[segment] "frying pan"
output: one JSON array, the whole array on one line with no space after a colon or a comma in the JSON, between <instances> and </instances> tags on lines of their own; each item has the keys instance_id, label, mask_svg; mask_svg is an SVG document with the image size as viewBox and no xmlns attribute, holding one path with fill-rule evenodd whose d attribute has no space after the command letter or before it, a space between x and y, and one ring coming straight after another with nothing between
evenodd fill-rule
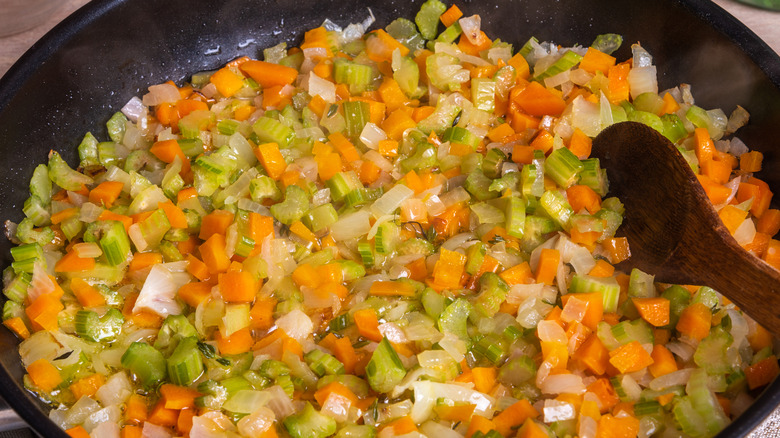
<instances>
[{"instance_id":1,"label":"frying pan","mask_svg":"<svg viewBox=\"0 0 780 438\"><path fill-rule=\"evenodd\" d=\"M141 96L149 85L171 80L181 84L194 72L213 69L243 54L259 59L261 49L283 41L297 45L304 30L319 26L326 17L341 25L364 20L371 10L378 21L373 28L384 26L398 16L413 18L422 0L229 0L221 1L165 0L94 0L64 21L31 48L0 81L0 161L4 168L0 175L0 218L20 221L21 207L28 194L28 182L36 163L45 162L49 149L56 149L72 164L78 163L76 148L85 131L106 139L105 121L133 96ZM621 33L626 41L616 56L623 59L630 57L630 44L639 40L656 59L660 90L685 82L691 84L699 106L724 109L728 114L739 103L751 112L751 122L737 133L749 146L764 153L764 177L775 192L780 192L780 146L777 131L780 121L780 59L763 41L716 5L706 0L569 0L563 1L461 0L457 3L468 14L480 13L486 33L519 46L531 36L565 45L588 44L600 33ZM44 436L67 436L47 418L47 407L21 387L23 370L16 351L17 341L9 331L0 328L0 394L35 431ZM763 392L755 404L720 435L743 436L780 404L780 379ZM0 266L10 265L9 241L0 238ZM1 418L13 419L8 411Z\"/></svg>"}]
</instances>

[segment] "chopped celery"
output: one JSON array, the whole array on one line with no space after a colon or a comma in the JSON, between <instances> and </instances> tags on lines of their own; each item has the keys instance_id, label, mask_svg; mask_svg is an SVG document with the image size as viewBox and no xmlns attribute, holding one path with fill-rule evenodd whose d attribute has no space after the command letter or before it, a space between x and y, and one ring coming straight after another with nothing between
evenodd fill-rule
<instances>
[{"instance_id":1,"label":"chopped celery","mask_svg":"<svg viewBox=\"0 0 780 438\"><path fill-rule=\"evenodd\" d=\"M477 169L469 174L464 185L465 189L478 200L483 201L497 197L498 194L489 190L492 180L485 175L481 169Z\"/></svg>"},{"instance_id":2,"label":"chopped celery","mask_svg":"<svg viewBox=\"0 0 780 438\"><path fill-rule=\"evenodd\" d=\"M438 317L438 326L440 331L452 333L464 341L469 341L467 325L469 315L472 309L472 305L466 300L462 298L458 298L446 307Z\"/></svg>"},{"instance_id":3,"label":"chopped celery","mask_svg":"<svg viewBox=\"0 0 780 438\"><path fill-rule=\"evenodd\" d=\"M583 165L580 161L568 148L562 147L551 152L544 163L544 173L557 183L563 188L567 188L576 183L580 173L583 169Z\"/></svg>"},{"instance_id":4,"label":"chopped celery","mask_svg":"<svg viewBox=\"0 0 780 438\"><path fill-rule=\"evenodd\" d=\"M376 349L373 353L366 367L366 374L370 387L378 392L389 392L402 381L406 374L406 370L397 353L387 338L383 338Z\"/></svg>"},{"instance_id":5,"label":"chopped celery","mask_svg":"<svg viewBox=\"0 0 780 438\"><path fill-rule=\"evenodd\" d=\"M311 403L306 402L304 406L298 413L291 415L284 419L283 423L289 434L292 438L324 438L333 435L337 429L337 424L335 420L315 410Z\"/></svg>"},{"instance_id":6,"label":"chopped celery","mask_svg":"<svg viewBox=\"0 0 780 438\"><path fill-rule=\"evenodd\" d=\"M491 272L485 272L480 278L480 293L476 298L474 304L474 308L479 311L485 316L492 317L499 311L501 304L506 300L506 294L509 290L507 283L496 274Z\"/></svg>"},{"instance_id":7,"label":"chopped celery","mask_svg":"<svg viewBox=\"0 0 780 438\"><path fill-rule=\"evenodd\" d=\"M308 212L310 204L308 196L304 190L295 185L291 185L286 189L284 202L273 205L270 209L272 215L283 224L290 225L294 222L299 220Z\"/></svg>"},{"instance_id":8,"label":"chopped celery","mask_svg":"<svg viewBox=\"0 0 780 438\"><path fill-rule=\"evenodd\" d=\"M595 277L587 275L581 275L577 274L572 277L569 288L569 291L573 293L590 293L597 292L602 294L604 310L606 312L616 312L620 293L620 286L614 277Z\"/></svg>"},{"instance_id":9,"label":"chopped celery","mask_svg":"<svg viewBox=\"0 0 780 438\"><path fill-rule=\"evenodd\" d=\"M116 143L121 143L124 137L126 130L126 125L128 121L127 117L121 112L115 112L111 117L106 124L108 134L112 141Z\"/></svg>"},{"instance_id":10,"label":"chopped celery","mask_svg":"<svg viewBox=\"0 0 780 438\"><path fill-rule=\"evenodd\" d=\"M360 136L365 126L370 120L370 108L368 102L358 101L353 101L351 102L343 102L342 104L346 125L346 132L349 137L356 138Z\"/></svg>"},{"instance_id":11,"label":"chopped celery","mask_svg":"<svg viewBox=\"0 0 780 438\"><path fill-rule=\"evenodd\" d=\"M540 207L561 227L567 231L570 227L570 216L574 213L571 207L563 195L559 191L548 190L540 197L539 202Z\"/></svg>"},{"instance_id":12,"label":"chopped celery","mask_svg":"<svg viewBox=\"0 0 780 438\"><path fill-rule=\"evenodd\" d=\"M622 35L610 33L605 34L601 34L597 36L590 46L602 52L607 54L611 54L615 51L622 45L623 40Z\"/></svg>"},{"instance_id":13,"label":"chopped celery","mask_svg":"<svg viewBox=\"0 0 780 438\"><path fill-rule=\"evenodd\" d=\"M198 340L196 336L191 336L182 339L178 344L168 359L167 364L168 376L174 384L182 386L187 386L194 382L202 373L204 368L198 347L197 349Z\"/></svg>"},{"instance_id":14,"label":"chopped celery","mask_svg":"<svg viewBox=\"0 0 780 438\"><path fill-rule=\"evenodd\" d=\"M483 173L488 177L492 179L498 178L501 174L503 164L507 161L507 157L500 149L494 148L489 150L482 161L482 165L481 165Z\"/></svg>"},{"instance_id":15,"label":"chopped celery","mask_svg":"<svg viewBox=\"0 0 780 438\"><path fill-rule=\"evenodd\" d=\"M265 116L257 119L252 127L254 132L258 137L260 141L268 143L269 142L277 143L280 148L287 148L295 136L294 131L277 120Z\"/></svg>"},{"instance_id":16,"label":"chopped celery","mask_svg":"<svg viewBox=\"0 0 780 438\"><path fill-rule=\"evenodd\" d=\"M628 293L628 297L635 297L646 298L653 297L657 295L654 284L654 276L644 272L636 268L633 268L630 274Z\"/></svg>"},{"instance_id":17,"label":"chopped celery","mask_svg":"<svg viewBox=\"0 0 780 438\"><path fill-rule=\"evenodd\" d=\"M142 342L132 342L121 359L122 366L135 375L144 386L151 387L157 384L167 377L166 359L160 352L150 345Z\"/></svg>"},{"instance_id":18,"label":"chopped celery","mask_svg":"<svg viewBox=\"0 0 780 438\"><path fill-rule=\"evenodd\" d=\"M95 311L85 310L80 310L75 317L75 330L78 335L94 342L112 342L117 338L121 331L124 322L124 318L122 314L118 309L113 308L101 317Z\"/></svg>"},{"instance_id":19,"label":"chopped celery","mask_svg":"<svg viewBox=\"0 0 780 438\"><path fill-rule=\"evenodd\" d=\"M90 184L94 181L89 177L72 169L61 157L56 151L51 151L49 155L48 173L51 181L66 190L77 191L81 189L83 184Z\"/></svg>"},{"instance_id":20,"label":"chopped celery","mask_svg":"<svg viewBox=\"0 0 780 438\"><path fill-rule=\"evenodd\" d=\"M439 17L445 12L446 8L445 4L438 0L427 0L421 7L415 18L415 22L423 38L430 41L436 37L439 20Z\"/></svg>"},{"instance_id":21,"label":"chopped celery","mask_svg":"<svg viewBox=\"0 0 780 438\"><path fill-rule=\"evenodd\" d=\"M534 80L538 81L542 81L547 78L551 77L570 69L580 62L582 56L575 52L570 50L565 52L557 61L543 71L534 75Z\"/></svg>"},{"instance_id":22,"label":"chopped celery","mask_svg":"<svg viewBox=\"0 0 780 438\"><path fill-rule=\"evenodd\" d=\"M78 147L78 151L80 160L80 167L86 168L99 165L97 145L98 145L98 141L90 131L84 137Z\"/></svg>"},{"instance_id":23,"label":"chopped celery","mask_svg":"<svg viewBox=\"0 0 780 438\"><path fill-rule=\"evenodd\" d=\"M333 76L336 83L349 85L350 92L354 94L362 93L368 89L374 78L374 70L371 66L354 62L341 58L337 58L333 64Z\"/></svg>"}]
</instances>

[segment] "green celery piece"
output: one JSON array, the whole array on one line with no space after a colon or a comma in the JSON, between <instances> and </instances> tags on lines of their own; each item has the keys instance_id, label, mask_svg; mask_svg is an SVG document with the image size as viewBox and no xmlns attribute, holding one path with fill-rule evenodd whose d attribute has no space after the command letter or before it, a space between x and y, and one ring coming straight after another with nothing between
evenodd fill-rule
<instances>
[{"instance_id":1,"label":"green celery piece","mask_svg":"<svg viewBox=\"0 0 780 438\"><path fill-rule=\"evenodd\" d=\"M696 303L702 303L709 308L715 308L719 303L719 299L716 291L711 288L706 286L702 286L697 290L692 299L691 304Z\"/></svg>"},{"instance_id":2,"label":"green celery piece","mask_svg":"<svg viewBox=\"0 0 780 438\"><path fill-rule=\"evenodd\" d=\"M528 381L536 376L537 369L536 364L532 358L528 356L517 356L510 359L500 367L498 375L498 380L507 385L516 386Z\"/></svg>"},{"instance_id":3,"label":"green celery piece","mask_svg":"<svg viewBox=\"0 0 780 438\"><path fill-rule=\"evenodd\" d=\"M120 164L121 158L117 150L118 143L112 142L99 142L98 145L98 154L100 163L103 167L116 166Z\"/></svg>"},{"instance_id":4,"label":"green celery piece","mask_svg":"<svg viewBox=\"0 0 780 438\"><path fill-rule=\"evenodd\" d=\"M3 292L10 301L5 302L8 303L15 302L20 304L24 302L27 296L27 291L29 287L32 276L29 272L20 272L4 287Z\"/></svg>"},{"instance_id":5,"label":"green celery piece","mask_svg":"<svg viewBox=\"0 0 780 438\"><path fill-rule=\"evenodd\" d=\"M81 310L76 313L75 318L75 328L76 334L83 338L93 342L113 342L117 338L121 331L124 321L124 317L120 311L115 308L111 308L100 318L97 312L89 310Z\"/></svg>"},{"instance_id":6,"label":"green celery piece","mask_svg":"<svg viewBox=\"0 0 780 438\"><path fill-rule=\"evenodd\" d=\"M589 187L602 197L606 195L608 191L607 187L608 185L605 173L602 170L600 166L600 162L598 158L587 158L589 159L581 160L582 168L579 174L579 180L578 184L585 185Z\"/></svg>"},{"instance_id":7,"label":"green celery piece","mask_svg":"<svg viewBox=\"0 0 780 438\"><path fill-rule=\"evenodd\" d=\"M35 168L30 181L30 191L31 195L38 198L42 202L44 206L48 206L51 202L52 190L52 184L48 174L48 166L41 164Z\"/></svg>"},{"instance_id":8,"label":"green celery piece","mask_svg":"<svg viewBox=\"0 0 780 438\"><path fill-rule=\"evenodd\" d=\"M337 428L337 424L335 420L315 410L311 403L306 402L305 406L298 412L285 418L283 423L287 431L292 438L325 438L334 434Z\"/></svg>"},{"instance_id":9,"label":"green celery piece","mask_svg":"<svg viewBox=\"0 0 780 438\"><path fill-rule=\"evenodd\" d=\"M584 167L582 163L568 148L562 147L551 152L544 162L544 173L552 179L561 187L565 189L576 183L580 173Z\"/></svg>"},{"instance_id":10,"label":"green celery piece","mask_svg":"<svg viewBox=\"0 0 780 438\"><path fill-rule=\"evenodd\" d=\"M364 187L363 186L358 177L353 170L346 172L339 172L329 179L326 183L331 192L331 198L335 203L343 200L347 194L358 188Z\"/></svg>"},{"instance_id":11,"label":"green celery piece","mask_svg":"<svg viewBox=\"0 0 780 438\"><path fill-rule=\"evenodd\" d=\"M301 188L295 185L291 185L286 189L284 202L272 205L270 208L271 213L277 220L286 225L290 225L294 222L299 220L309 211L310 205L308 194Z\"/></svg>"},{"instance_id":12,"label":"green celery piece","mask_svg":"<svg viewBox=\"0 0 780 438\"><path fill-rule=\"evenodd\" d=\"M365 126L370 120L370 112L368 102L358 101L347 102L342 103L346 125L346 133L351 138L356 138L360 136Z\"/></svg>"},{"instance_id":13,"label":"green celery piece","mask_svg":"<svg viewBox=\"0 0 780 438\"><path fill-rule=\"evenodd\" d=\"M337 359L333 356L317 349L314 349L305 355L305 361L316 374L321 377L326 374L333 375L344 374L345 370L344 365Z\"/></svg>"},{"instance_id":14,"label":"green celery piece","mask_svg":"<svg viewBox=\"0 0 780 438\"><path fill-rule=\"evenodd\" d=\"M526 214L526 202L522 199L515 196L507 198L506 214L506 220L505 224L507 232L510 236L522 239L524 234Z\"/></svg>"},{"instance_id":15,"label":"green celery piece","mask_svg":"<svg viewBox=\"0 0 780 438\"><path fill-rule=\"evenodd\" d=\"M368 267L372 267L374 264L374 255L373 251L369 242L363 240L359 242L358 241L357 250L361 258L362 262L364 266Z\"/></svg>"},{"instance_id":16,"label":"green celery piece","mask_svg":"<svg viewBox=\"0 0 780 438\"><path fill-rule=\"evenodd\" d=\"M564 197L559 191L553 190L548 190L539 198L539 206L560 226L565 230L570 230L570 217L574 213L571 207Z\"/></svg>"},{"instance_id":17,"label":"green celery piece","mask_svg":"<svg viewBox=\"0 0 780 438\"><path fill-rule=\"evenodd\" d=\"M662 134L673 143L676 143L686 137L687 137L688 133L681 119L675 114L666 114L660 117L664 127Z\"/></svg>"},{"instance_id":18,"label":"green celery piece","mask_svg":"<svg viewBox=\"0 0 780 438\"><path fill-rule=\"evenodd\" d=\"M688 150L682 147L678 147L677 149L686 161L695 174L699 174L699 163L698 158L695 150Z\"/></svg>"},{"instance_id":19,"label":"green celery piece","mask_svg":"<svg viewBox=\"0 0 780 438\"><path fill-rule=\"evenodd\" d=\"M446 5L438 0L428 0L421 6L420 10L415 17L415 22L423 38L427 40L433 40L436 36L440 17L446 10Z\"/></svg>"},{"instance_id":20,"label":"green celery piece","mask_svg":"<svg viewBox=\"0 0 780 438\"><path fill-rule=\"evenodd\" d=\"M260 175L250 181L250 185L249 190L252 200L259 203L266 199L269 199L273 201L280 201L282 198L282 193L273 179L265 175Z\"/></svg>"},{"instance_id":21,"label":"green celery piece","mask_svg":"<svg viewBox=\"0 0 780 438\"><path fill-rule=\"evenodd\" d=\"M695 363L700 367L706 370L708 374L724 374L730 372L732 368L727 352L728 348L733 344L733 338L728 331L718 327L711 330L710 334L701 341L697 347L693 357Z\"/></svg>"},{"instance_id":22,"label":"green celery piece","mask_svg":"<svg viewBox=\"0 0 780 438\"><path fill-rule=\"evenodd\" d=\"M713 436L723 429L727 425L729 421L713 392L708 386L708 376L706 370L699 368L692 372L686 387L686 391L694 409L701 417L704 421L703 424L707 436Z\"/></svg>"},{"instance_id":23,"label":"green celery piece","mask_svg":"<svg viewBox=\"0 0 780 438\"><path fill-rule=\"evenodd\" d=\"M514 192L520 180L521 172L509 172L499 178L493 180L489 186L489 190L501 193L508 189L512 190Z\"/></svg>"},{"instance_id":24,"label":"green celery piece","mask_svg":"<svg viewBox=\"0 0 780 438\"><path fill-rule=\"evenodd\" d=\"M125 159L123 170L128 173L132 171L137 172L153 163L159 163L160 161L152 154L147 150L134 150Z\"/></svg>"},{"instance_id":25,"label":"green celery piece","mask_svg":"<svg viewBox=\"0 0 780 438\"><path fill-rule=\"evenodd\" d=\"M554 76L562 72L570 69L580 62L582 56L570 50L565 52L562 56L544 71L536 75L533 79L536 81L542 82L546 78Z\"/></svg>"},{"instance_id":26,"label":"green celery piece","mask_svg":"<svg viewBox=\"0 0 780 438\"><path fill-rule=\"evenodd\" d=\"M501 305L506 299L506 295L509 290L508 284L496 274L492 272L485 272L480 278L480 293L476 298L474 304L474 308L487 317L493 317L499 310Z\"/></svg>"},{"instance_id":27,"label":"green celery piece","mask_svg":"<svg viewBox=\"0 0 780 438\"><path fill-rule=\"evenodd\" d=\"M428 143L418 143L414 154L407 158L401 161L401 167L405 173L411 171L411 170L422 171L436 166L437 161L436 148L432 145Z\"/></svg>"},{"instance_id":28,"label":"green celery piece","mask_svg":"<svg viewBox=\"0 0 780 438\"><path fill-rule=\"evenodd\" d=\"M533 51L533 44L539 42L537 38L535 37L531 37L521 48L518 52L520 55L527 59L529 54Z\"/></svg>"},{"instance_id":29,"label":"green celery piece","mask_svg":"<svg viewBox=\"0 0 780 438\"><path fill-rule=\"evenodd\" d=\"M621 35L612 33L608 33L606 34L601 34L597 36L591 45L591 47L600 51L607 54L611 54L618 49L622 45L623 39Z\"/></svg>"},{"instance_id":30,"label":"green celery piece","mask_svg":"<svg viewBox=\"0 0 780 438\"><path fill-rule=\"evenodd\" d=\"M478 241L466 249L467 261L465 267L465 271L470 275L475 275L479 270L483 263L487 250L486 246L482 241Z\"/></svg>"},{"instance_id":31,"label":"green celery piece","mask_svg":"<svg viewBox=\"0 0 780 438\"><path fill-rule=\"evenodd\" d=\"M450 142L451 143L463 144L469 146L474 150L475 150L481 140L475 135L471 133L468 129L457 126L454 126L446 129L442 135L441 140Z\"/></svg>"},{"instance_id":32,"label":"green celery piece","mask_svg":"<svg viewBox=\"0 0 780 438\"><path fill-rule=\"evenodd\" d=\"M80 165L82 168L86 168L99 165L97 145L98 145L98 141L91 132L87 132L78 147L78 151L80 160Z\"/></svg>"},{"instance_id":33,"label":"green celery piece","mask_svg":"<svg viewBox=\"0 0 780 438\"><path fill-rule=\"evenodd\" d=\"M449 332L457 336L468 344L470 341L467 329L467 324L469 315L472 309L472 305L466 300L462 298L457 298L452 303L447 306L438 318L438 327L441 332Z\"/></svg>"},{"instance_id":34,"label":"green celery piece","mask_svg":"<svg viewBox=\"0 0 780 438\"><path fill-rule=\"evenodd\" d=\"M23 206L23 212L28 219L32 220L33 224L40 227L41 226L48 225L50 222L51 215L48 208L41 199L34 195L31 195L25 202Z\"/></svg>"},{"instance_id":35,"label":"green celery piece","mask_svg":"<svg viewBox=\"0 0 780 438\"><path fill-rule=\"evenodd\" d=\"M636 110L644 111L656 114L660 113L664 105L663 98L656 93L652 92L646 92L639 95L633 99L633 104Z\"/></svg>"},{"instance_id":36,"label":"green celery piece","mask_svg":"<svg viewBox=\"0 0 780 438\"><path fill-rule=\"evenodd\" d=\"M116 143L121 143L124 137L126 130L126 124L128 121L127 117L121 112L115 112L112 116L106 123L107 131L111 140Z\"/></svg>"},{"instance_id":37,"label":"green celery piece","mask_svg":"<svg viewBox=\"0 0 780 438\"><path fill-rule=\"evenodd\" d=\"M501 364L507 355L507 344L505 340L499 336L494 334L490 334L483 337L474 344L471 351L480 355L495 365Z\"/></svg>"},{"instance_id":38,"label":"green celery piece","mask_svg":"<svg viewBox=\"0 0 780 438\"><path fill-rule=\"evenodd\" d=\"M495 179L500 177L504 162L507 162L507 157L500 149L495 148L488 150L482 162L482 171L488 178ZM476 148L475 144L474 148Z\"/></svg>"},{"instance_id":39,"label":"green celery piece","mask_svg":"<svg viewBox=\"0 0 780 438\"><path fill-rule=\"evenodd\" d=\"M375 250L377 254L387 255L392 253L397 245L401 231L399 226L393 222L385 222L378 227L375 237Z\"/></svg>"},{"instance_id":40,"label":"green celery piece","mask_svg":"<svg viewBox=\"0 0 780 438\"><path fill-rule=\"evenodd\" d=\"M413 22L405 18L397 18L388 25L385 29L389 35L400 42L408 48L409 48L411 53L414 53L415 51L424 47L424 41Z\"/></svg>"},{"instance_id":41,"label":"green celery piece","mask_svg":"<svg viewBox=\"0 0 780 438\"><path fill-rule=\"evenodd\" d=\"M167 374L166 360L162 353L150 345L142 342L132 342L121 359L122 366L135 375L142 385L146 387L151 387L155 386L166 378Z\"/></svg>"},{"instance_id":42,"label":"green celery piece","mask_svg":"<svg viewBox=\"0 0 780 438\"><path fill-rule=\"evenodd\" d=\"M146 248L155 248L159 246L164 236L171 228L170 223L163 209L157 209L145 219L139 223L140 232L148 246Z\"/></svg>"},{"instance_id":43,"label":"green celery piece","mask_svg":"<svg viewBox=\"0 0 780 438\"><path fill-rule=\"evenodd\" d=\"M628 115L628 120L641 123L646 125L654 129L663 135L664 132L664 124L660 117L655 114L644 111L636 110Z\"/></svg>"},{"instance_id":44,"label":"green celery piece","mask_svg":"<svg viewBox=\"0 0 780 438\"><path fill-rule=\"evenodd\" d=\"M572 278L570 283L569 290L572 293L589 293L598 292L602 294L604 311L610 313L617 311L618 302L620 290L620 286L614 277L595 277L587 275L575 274Z\"/></svg>"},{"instance_id":45,"label":"green celery piece","mask_svg":"<svg viewBox=\"0 0 780 438\"><path fill-rule=\"evenodd\" d=\"M336 83L349 85L350 92L353 94L359 94L369 89L375 75L374 70L371 66L350 61L343 58L336 58L333 64L333 77Z\"/></svg>"},{"instance_id":46,"label":"green celery piece","mask_svg":"<svg viewBox=\"0 0 780 438\"><path fill-rule=\"evenodd\" d=\"M435 41L438 42L450 44L454 42L462 33L462 29L458 21L456 21L442 32L438 36ZM429 43L428 47L434 46L434 43Z\"/></svg>"},{"instance_id":47,"label":"green celery piece","mask_svg":"<svg viewBox=\"0 0 780 438\"><path fill-rule=\"evenodd\" d=\"M7 300L3 305L3 312L2 317L3 321L17 317L22 318L26 317L24 305L19 302L11 300Z\"/></svg>"},{"instance_id":48,"label":"green celery piece","mask_svg":"<svg viewBox=\"0 0 780 438\"><path fill-rule=\"evenodd\" d=\"M219 383L213 380L207 380L202 382L197 386L197 390L204 395L200 396L195 399L196 406L214 410L219 410L227 399L227 390Z\"/></svg>"},{"instance_id":49,"label":"green celery piece","mask_svg":"<svg viewBox=\"0 0 780 438\"><path fill-rule=\"evenodd\" d=\"M72 169L61 157L56 151L50 151L49 156L48 171L50 180L65 190L76 191L81 190L83 184L93 184L93 179Z\"/></svg>"},{"instance_id":50,"label":"green celery piece","mask_svg":"<svg viewBox=\"0 0 780 438\"><path fill-rule=\"evenodd\" d=\"M182 386L189 386L202 374L204 367L199 350L197 346L198 340L196 336L191 336L182 339L178 344L167 361L167 368L169 377L172 383Z\"/></svg>"},{"instance_id":51,"label":"green celery piece","mask_svg":"<svg viewBox=\"0 0 780 438\"><path fill-rule=\"evenodd\" d=\"M607 222L602 233L602 235L599 239L600 242L604 239L613 237L615 233L619 227L622 223L623 218L622 214L616 212L605 208L601 208L594 216Z\"/></svg>"},{"instance_id":52,"label":"green celery piece","mask_svg":"<svg viewBox=\"0 0 780 438\"><path fill-rule=\"evenodd\" d=\"M433 131L440 135L448 128L452 126L456 118L463 108L457 105L456 100L450 96L444 99L440 98L433 113L418 123L417 127L421 132L427 136Z\"/></svg>"},{"instance_id":53,"label":"green celery piece","mask_svg":"<svg viewBox=\"0 0 780 438\"><path fill-rule=\"evenodd\" d=\"M457 91L461 89L461 83L469 80L470 76L467 71L461 65L460 61L455 56L445 53L440 52L429 56L426 60L426 73L431 84L442 91Z\"/></svg>"},{"instance_id":54,"label":"green celery piece","mask_svg":"<svg viewBox=\"0 0 780 438\"><path fill-rule=\"evenodd\" d=\"M351 424L345 426L341 428L335 436L335 438L375 438L377 433L375 427L370 425L361 425Z\"/></svg>"},{"instance_id":55,"label":"green celery piece","mask_svg":"<svg viewBox=\"0 0 780 438\"><path fill-rule=\"evenodd\" d=\"M410 98L417 98L421 96L425 89L425 88L419 86L419 78L420 74L418 64L411 58L407 56L397 56L398 61L393 63L393 78L398 84L402 91Z\"/></svg>"},{"instance_id":56,"label":"green celery piece","mask_svg":"<svg viewBox=\"0 0 780 438\"><path fill-rule=\"evenodd\" d=\"M628 297L650 298L656 296L654 281L654 275L646 273L636 268L633 268L630 274L628 293Z\"/></svg>"},{"instance_id":57,"label":"green celery piece","mask_svg":"<svg viewBox=\"0 0 780 438\"><path fill-rule=\"evenodd\" d=\"M156 339L154 343L154 347L161 350L165 349L178 342L178 339L193 336L197 336L197 331L195 328L184 315L168 315L164 321L159 331Z\"/></svg>"},{"instance_id":58,"label":"green celery piece","mask_svg":"<svg viewBox=\"0 0 780 438\"><path fill-rule=\"evenodd\" d=\"M287 148L295 137L295 134L293 130L277 120L265 116L257 119L257 120L252 127L259 140L266 143L272 142L277 144L280 148Z\"/></svg>"},{"instance_id":59,"label":"green celery piece","mask_svg":"<svg viewBox=\"0 0 780 438\"><path fill-rule=\"evenodd\" d=\"M496 82L495 80L486 78L472 78L471 82L472 100L478 109L492 113L494 110L495 104Z\"/></svg>"},{"instance_id":60,"label":"green celery piece","mask_svg":"<svg viewBox=\"0 0 780 438\"><path fill-rule=\"evenodd\" d=\"M180 119L178 125L181 134L184 138L191 139L197 138L200 136L200 132L205 130L216 120L216 114L208 110L195 110Z\"/></svg>"},{"instance_id":61,"label":"green celery piece","mask_svg":"<svg viewBox=\"0 0 780 438\"><path fill-rule=\"evenodd\" d=\"M335 263L339 263L342 268L342 273L343 281L349 281L364 277L366 273L365 268L360 264L354 261L350 260L336 260Z\"/></svg>"},{"instance_id":62,"label":"green celery piece","mask_svg":"<svg viewBox=\"0 0 780 438\"><path fill-rule=\"evenodd\" d=\"M366 375L369 384L374 391L381 393L385 393L389 392L399 384L406 375L406 371L400 359L387 338L383 338L377 347L366 367Z\"/></svg>"},{"instance_id":63,"label":"green celery piece","mask_svg":"<svg viewBox=\"0 0 780 438\"><path fill-rule=\"evenodd\" d=\"M490 191L489 188L492 180L485 175L481 169L476 169L469 174L464 184L465 189L479 201L484 201L498 197L498 193Z\"/></svg>"},{"instance_id":64,"label":"green celery piece","mask_svg":"<svg viewBox=\"0 0 780 438\"><path fill-rule=\"evenodd\" d=\"M108 263L113 266L126 262L130 254L131 248L129 238L121 221L97 221L89 224L84 234L84 242L98 242Z\"/></svg>"}]
</instances>

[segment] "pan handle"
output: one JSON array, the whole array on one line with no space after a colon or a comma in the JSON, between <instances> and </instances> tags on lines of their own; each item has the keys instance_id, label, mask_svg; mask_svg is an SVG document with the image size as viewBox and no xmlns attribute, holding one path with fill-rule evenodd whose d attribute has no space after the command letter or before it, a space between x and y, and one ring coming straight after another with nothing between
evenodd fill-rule
<instances>
[{"instance_id":1,"label":"pan handle","mask_svg":"<svg viewBox=\"0 0 780 438\"><path fill-rule=\"evenodd\" d=\"M0 432L2 432L20 429L28 427L27 423L12 409L4 399L0 398Z\"/></svg>"}]
</instances>

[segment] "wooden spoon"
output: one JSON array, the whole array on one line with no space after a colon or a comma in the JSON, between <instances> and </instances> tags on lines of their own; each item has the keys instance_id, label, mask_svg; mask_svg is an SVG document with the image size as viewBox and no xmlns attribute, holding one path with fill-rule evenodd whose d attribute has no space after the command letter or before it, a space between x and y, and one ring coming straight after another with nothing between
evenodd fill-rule
<instances>
[{"instance_id":1,"label":"wooden spoon","mask_svg":"<svg viewBox=\"0 0 780 438\"><path fill-rule=\"evenodd\" d=\"M683 157L672 143L652 128L636 122L623 122L608 127L594 139L592 156L600 159L601 167L607 169L610 195L618 197L625 204L625 217L618 233L628 239L631 256L618 266L625 270L635 267L654 275L657 281L668 283L706 285L725 295L755 320L777 336L780 335L780 272L743 249L724 226L695 175Z\"/></svg>"}]
</instances>

